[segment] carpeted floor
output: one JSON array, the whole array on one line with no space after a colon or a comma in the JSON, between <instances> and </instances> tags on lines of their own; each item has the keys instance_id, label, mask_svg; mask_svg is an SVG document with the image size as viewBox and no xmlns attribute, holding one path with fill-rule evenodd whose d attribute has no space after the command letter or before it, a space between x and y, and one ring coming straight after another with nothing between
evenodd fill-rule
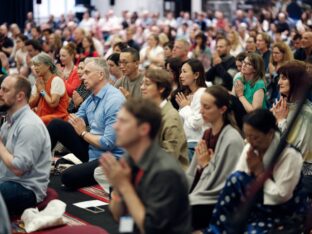
<instances>
[{"instance_id":1,"label":"carpeted floor","mask_svg":"<svg viewBox=\"0 0 312 234\"><path fill-rule=\"evenodd\" d=\"M118 225L112 218L107 206L103 207L105 210L105 212L96 214L90 212L80 208L71 204L75 203L90 200L94 200L95 198L78 191L69 190L61 185L60 176L51 176L50 179L51 180L49 186L57 191L59 195L59 199L67 204L66 211L67 213L76 217L83 221L104 228L108 232L112 234L118 233Z\"/></svg>"}]
</instances>

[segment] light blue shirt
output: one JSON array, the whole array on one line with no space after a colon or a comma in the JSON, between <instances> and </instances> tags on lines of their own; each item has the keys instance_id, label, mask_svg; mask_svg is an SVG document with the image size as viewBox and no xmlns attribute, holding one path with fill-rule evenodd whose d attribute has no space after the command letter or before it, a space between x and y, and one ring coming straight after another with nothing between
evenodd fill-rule
<instances>
[{"instance_id":1,"label":"light blue shirt","mask_svg":"<svg viewBox=\"0 0 312 234\"><path fill-rule=\"evenodd\" d=\"M121 92L116 88L109 84L107 84L95 95L91 94L82 104L76 114L79 117L83 118L86 123L90 126L90 133L96 135L100 135L100 149L90 144L89 145L89 161L96 159L98 159L103 152L109 151L117 157L119 158L123 154L123 150L115 145L116 137L115 130L113 129L113 125L116 121L116 116L122 105L125 101L125 98Z\"/></svg>"},{"instance_id":2,"label":"light blue shirt","mask_svg":"<svg viewBox=\"0 0 312 234\"><path fill-rule=\"evenodd\" d=\"M36 196L37 202L41 202L45 198L49 180L52 158L50 137L45 125L39 117L32 111L28 105L26 105L13 114L13 116L7 118L7 121L1 126L0 136L4 145L13 156L12 165L24 173L22 176L16 176L12 171L8 169L4 163L0 160L0 183L8 181L12 181L20 184L27 189L32 190Z\"/></svg>"}]
</instances>

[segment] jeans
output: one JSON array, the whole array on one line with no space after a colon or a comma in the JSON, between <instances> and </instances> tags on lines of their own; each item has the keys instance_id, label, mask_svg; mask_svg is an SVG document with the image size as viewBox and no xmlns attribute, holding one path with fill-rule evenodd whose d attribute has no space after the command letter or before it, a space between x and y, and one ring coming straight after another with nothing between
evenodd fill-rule
<instances>
[{"instance_id":1,"label":"jeans","mask_svg":"<svg viewBox=\"0 0 312 234\"><path fill-rule=\"evenodd\" d=\"M194 154L195 152L195 147L197 146L198 142L188 142L187 144L188 148L188 152L189 162L191 162Z\"/></svg>"},{"instance_id":2,"label":"jeans","mask_svg":"<svg viewBox=\"0 0 312 234\"><path fill-rule=\"evenodd\" d=\"M36 198L36 197L33 191L25 188L21 185L19 183L10 181L5 181L7 182L0 182L0 191L6 204L8 211L10 215L17 215L21 214L24 210L31 207L35 207L37 203Z\"/></svg>"}]
</instances>

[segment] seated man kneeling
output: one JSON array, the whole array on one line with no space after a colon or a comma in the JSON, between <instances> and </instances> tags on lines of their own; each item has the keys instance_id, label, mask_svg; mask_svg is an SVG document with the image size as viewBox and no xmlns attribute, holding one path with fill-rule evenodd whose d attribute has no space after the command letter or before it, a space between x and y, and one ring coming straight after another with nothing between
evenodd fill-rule
<instances>
[{"instance_id":1,"label":"seated man kneeling","mask_svg":"<svg viewBox=\"0 0 312 234\"><path fill-rule=\"evenodd\" d=\"M58 141L62 143L67 149L84 163L73 166L65 170L62 174L62 181L65 186L73 188L78 188L92 185L96 183L93 176L94 169L98 166L98 159L103 152L112 152L116 157L120 157L123 151L115 145L115 132L112 126L116 120L116 115L125 99L121 92L113 86L109 84L109 70L105 60L100 58L90 58L85 61L84 73L82 79L87 90L91 90L91 95L82 103L77 113L69 116L69 122L59 119L54 119L47 127L51 138L52 150ZM89 125L91 131L87 131L87 125Z\"/></svg>"},{"instance_id":2,"label":"seated man kneeling","mask_svg":"<svg viewBox=\"0 0 312 234\"><path fill-rule=\"evenodd\" d=\"M7 112L7 119L1 128L0 137L0 191L8 209L10 215L14 215L22 213L24 209L34 206L43 200L46 195L49 179L51 164L51 145L48 132L43 122L30 108L28 104L31 92L31 84L24 78L17 75L7 77L1 85L0 96L0 109Z\"/></svg>"}]
</instances>

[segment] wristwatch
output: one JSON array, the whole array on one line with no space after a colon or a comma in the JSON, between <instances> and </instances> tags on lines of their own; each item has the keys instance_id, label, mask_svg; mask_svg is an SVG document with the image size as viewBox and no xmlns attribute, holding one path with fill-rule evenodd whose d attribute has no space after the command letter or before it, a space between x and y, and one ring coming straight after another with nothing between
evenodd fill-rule
<instances>
[{"instance_id":1,"label":"wristwatch","mask_svg":"<svg viewBox=\"0 0 312 234\"><path fill-rule=\"evenodd\" d=\"M42 89L40 92L40 94L43 98L46 94L46 91Z\"/></svg>"}]
</instances>

